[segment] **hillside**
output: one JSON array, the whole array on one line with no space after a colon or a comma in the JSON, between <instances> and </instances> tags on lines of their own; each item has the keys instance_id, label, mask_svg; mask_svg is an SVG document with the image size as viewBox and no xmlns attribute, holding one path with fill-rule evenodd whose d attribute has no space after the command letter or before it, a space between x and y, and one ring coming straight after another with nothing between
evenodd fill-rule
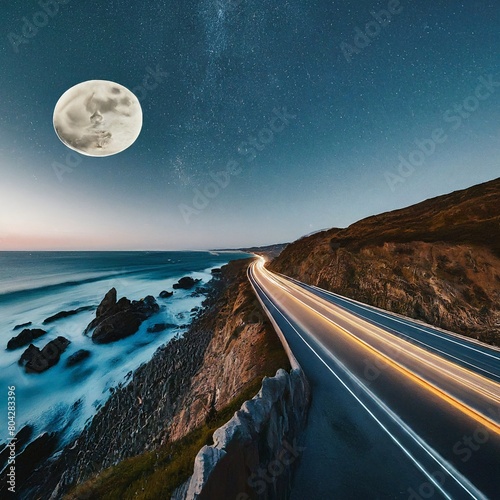
<instances>
[{"instance_id":1,"label":"hillside","mask_svg":"<svg viewBox=\"0 0 500 500\"><path fill-rule=\"evenodd\" d=\"M366 218L344 229L335 228L300 239L286 247L270 266L273 270L352 298L493 344L500 346L500 178L492 181L431 199L406 208Z\"/></svg>"},{"instance_id":2,"label":"hillside","mask_svg":"<svg viewBox=\"0 0 500 500\"><path fill-rule=\"evenodd\" d=\"M68 498L140 498L166 498L192 474L195 456L203 445L209 443L215 429L227 422L244 401L253 397L260 389L263 377L274 376L279 368L290 369L289 361L278 338L255 296L247 279L246 270L250 260L237 260L223 267L220 274L212 280L204 308L196 316L187 332L158 349L153 358L135 371L129 383L120 385L77 439L69 445L53 460L48 461L30 477L25 487L25 498L48 498L61 498L77 485Z\"/></svg>"},{"instance_id":3,"label":"hillside","mask_svg":"<svg viewBox=\"0 0 500 500\"><path fill-rule=\"evenodd\" d=\"M289 243L282 243L278 244L263 246L257 246L246 248L238 249L246 252L265 256L269 258L274 258L279 256L279 255L288 244Z\"/></svg>"}]
</instances>

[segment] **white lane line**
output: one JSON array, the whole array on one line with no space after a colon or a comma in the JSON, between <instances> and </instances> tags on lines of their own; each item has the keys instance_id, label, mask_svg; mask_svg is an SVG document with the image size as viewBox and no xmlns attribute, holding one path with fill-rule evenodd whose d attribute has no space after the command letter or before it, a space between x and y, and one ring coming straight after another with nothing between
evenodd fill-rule
<instances>
[{"instance_id":1,"label":"white lane line","mask_svg":"<svg viewBox=\"0 0 500 500\"><path fill-rule=\"evenodd\" d=\"M454 343L483 355L491 357L497 360L500 360L500 354L494 346L482 344L484 351L468 344L475 341L475 339L471 339L452 332L440 332L430 325L427 327L422 326L412 321L411 318L405 319L399 318L389 312L385 314L374 307L373 308L353 299L346 298L315 286L312 286L312 288L352 305L356 306L361 309L372 312L378 315L431 335L435 336L444 340ZM461 340L454 340L451 336L459 338ZM486 351L492 349L492 353Z\"/></svg>"},{"instance_id":2,"label":"white lane line","mask_svg":"<svg viewBox=\"0 0 500 500\"><path fill-rule=\"evenodd\" d=\"M305 287L314 289L348 303L353 304L360 308L391 320L405 325L415 329L442 339L459 345L462 347L473 350L479 353L493 358L500 361L500 355L497 355L480 350L472 346L465 344L469 340L465 338L462 342L449 338L448 335L453 334L453 332L440 334L432 330L432 328L423 328L409 320L402 320L390 314L391 313L386 314L382 313L375 308L372 308L352 299L345 298L339 295L316 286L303 283L298 280L280 275L285 278L295 282ZM485 345L484 348L490 348L490 346Z\"/></svg>"},{"instance_id":3,"label":"white lane line","mask_svg":"<svg viewBox=\"0 0 500 500\"><path fill-rule=\"evenodd\" d=\"M323 348L353 381L398 425L444 470L473 498L478 499L486 499L486 497L480 492L463 476L450 464L434 450L412 430L376 396L370 391L326 348L322 346ZM277 307L266 292L262 288L253 276L254 282L261 292L273 305L277 311L313 353L326 367L344 387L379 425L405 454L406 454L415 465L436 487L447 499L452 499L430 473L428 473L424 467L387 428L347 385L339 376L314 349L293 325L283 313ZM273 314L268 310L269 314Z\"/></svg>"},{"instance_id":4,"label":"white lane line","mask_svg":"<svg viewBox=\"0 0 500 500\"><path fill-rule=\"evenodd\" d=\"M427 348L427 352L441 353L446 358L451 358L457 361L475 369L474 372L481 372L490 375L495 382L500 378L499 375L481 367L446 352L423 341L417 339L408 334L400 332L391 327L378 322L372 319L365 318L360 315L359 318L367 323L375 325L379 327L383 330L391 334L404 340L409 340L411 344L419 344ZM295 286L299 288L302 293L311 293L313 296L326 301L327 303L341 308L349 314L357 314L340 305L330 302L311 290L305 289L296 283ZM283 285L290 286L285 280L280 280Z\"/></svg>"},{"instance_id":5,"label":"white lane line","mask_svg":"<svg viewBox=\"0 0 500 500\"><path fill-rule=\"evenodd\" d=\"M339 314L328 307L331 303L323 304L324 299L313 294L311 298L307 294L311 292L295 288L285 283L276 281L276 286L287 290L291 297L328 322L359 341L365 346L376 351L382 357L389 360L440 391L457 400L470 409L486 418L480 411L441 387L434 380L430 379L418 371L404 363L395 360L375 346L364 340L347 327L342 325L332 318L324 314L303 300L311 300L318 303L317 305L325 309L328 314L341 317L347 314L344 318L357 328L363 328L371 333L367 326L357 323L361 319L356 317L356 322L349 319L350 312L342 308ZM413 359L433 370L439 370L441 374L445 374L448 378L474 392L490 399L498 404L499 400L498 392L491 392L474 382L478 377L493 384L497 385L495 381L490 380L475 372L471 372L458 365L454 365L450 360L439 358L435 353L424 350L425 356L433 356L437 358L443 363L457 367L468 375L473 377L473 380L468 380L435 363L432 359L425 359L414 349L420 349L411 343L392 335L386 340L373 330L374 336L396 349L406 349L393 343L395 339L406 343L413 348L409 353ZM387 329L382 329L382 333L387 333Z\"/></svg>"}]
</instances>

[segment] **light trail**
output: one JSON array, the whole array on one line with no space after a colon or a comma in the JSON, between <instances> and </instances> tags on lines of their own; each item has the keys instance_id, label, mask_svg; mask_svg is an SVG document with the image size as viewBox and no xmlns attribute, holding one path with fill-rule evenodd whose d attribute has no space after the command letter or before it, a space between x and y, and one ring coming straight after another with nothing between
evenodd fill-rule
<instances>
[{"instance_id":1,"label":"light trail","mask_svg":"<svg viewBox=\"0 0 500 500\"><path fill-rule=\"evenodd\" d=\"M374 327L371 323L361 320L345 312L334 305L305 291L296 285L281 282L276 284L284 290L290 292L297 291L320 308L327 309L335 308L335 315L340 317L352 326L362 330L370 337L376 337L379 341L389 345L399 353L403 353L400 349L411 353L412 359L418 359L421 363L438 372L440 377L445 373L448 379L465 387L470 390L478 392L495 403L500 405L500 385L432 353L396 336L378 327ZM331 318L322 314L317 310L311 307L312 314L319 314L323 316L344 332L356 338L370 348L375 349L369 343L345 328ZM378 349L374 350L388 362L395 361ZM415 375L425 378L422 373L418 374L405 367ZM295 300L300 300L303 304L309 305L294 294ZM431 379L424 379L432 385ZM500 431L497 425L496 433ZM267 278L274 280L274 276Z\"/></svg>"},{"instance_id":2,"label":"light trail","mask_svg":"<svg viewBox=\"0 0 500 500\"><path fill-rule=\"evenodd\" d=\"M417 346L356 317L325 300L315 296L301 287L274 275L264 268L263 261L258 261L255 266L263 277L281 290L275 299L285 298L297 301L309 308L311 314L321 317L336 327L345 335L361 344L375 355L401 372L443 399L496 434L500 434L500 428L498 424L486 416L485 412L472 407L465 399L465 395L470 399L473 394L477 394L477 398L483 405L485 397L498 406L500 399L500 385L496 383ZM299 298L297 293L320 308L329 309L331 313L347 322L358 332L357 336L353 331L342 326L331 318L326 316ZM380 343L390 346L399 353L398 362L380 350ZM360 331L366 335L371 342L361 339L359 335ZM466 389L461 398L457 384ZM375 338L379 343L378 349L372 346ZM291 312L293 316L293 307Z\"/></svg>"},{"instance_id":3,"label":"light trail","mask_svg":"<svg viewBox=\"0 0 500 500\"><path fill-rule=\"evenodd\" d=\"M285 314L276 306L275 302L281 305L286 310L280 299L286 298L295 301L298 306L311 311L311 307L291 295L286 295L288 291L286 287L278 283L270 275L263 277L278 287L280 291L276 296L268 294L253 275L252 285L258 288L263 295L273 304L276 310L292 329L295 333L320 361L356 400L412 462L438 490L442 493L444 497L449 499L454 498L444 490L442 486L402 442L388 428L375 414L352 390L338 374L312 346L291 322ZM323 350L342 370L387 416L419 447L456 481L457 485L474 498L483 499L484 495L450 464L426 443L393 412L371 391L327 348L319 342ZM323 315L318 314L325 322L343 333L349 335L343 329L336 325ZM421 383L419 378L413 375L412 379ZM429 384L424 383L424 387L428 389ZM367 347L364 343L360 343L363 347ZM380 354L373 349L376 354Z\"/></svg>"},{"instance_id":4,"label":"light trail","mask_svg":"<svg viewBox=\"0 0 500 500\"><path fill-rule=\"evenodd\" d=\"M288 278L291 282L300 283L300 286L314 289L323 294L329 295L341 301L354 304L358 307L382 317L390 316L391 320L404 325L409 326L426 334L437 337L442 340L459 345L460 346L472 350L485 356L490 357L497 361L500 361L500 352L496 353L490 353L486 351L478 349L468 343L481 343L475 339L465 338L453 332L443 330L442 334L436 332L431 329L398 317L397 314L383 311L376 307L365 304L354 299L344 297L324 289L322 289L314 285L303 284L292 278ZM500 351L496 346L483 345L487 348L496 351ZM277 274L276 275L286 279L285 275ZM449 336L457 337L460 340L455 340ZM384 327L385 325L378 323L378 325ZM432 328L437 329L437 327Z\"/></svg>"}]
</instances>

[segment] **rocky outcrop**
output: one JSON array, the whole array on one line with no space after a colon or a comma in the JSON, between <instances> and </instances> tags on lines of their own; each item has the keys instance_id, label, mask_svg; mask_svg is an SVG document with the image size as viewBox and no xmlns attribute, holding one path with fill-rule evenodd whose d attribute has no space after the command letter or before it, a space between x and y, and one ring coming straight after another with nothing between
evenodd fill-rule
<instances>
[{"instance_id":1,"label":"rocky outcrop","mask_svg":"<svg viewBox=\"0 0 500 500\"><path fill-rule=\"evenodd\" d=\"M367 218L345 229L331 229L301 239L289 245L270 265L272 270L351 298L495 345L500 345L500 213L497 206L500 195L500 179L433 199L404 209Z\"/></svg>"},{"instance_id":2,"label":"rocky outcrop","mask_svg":"<svg viewBox=\"0 0 500 500\"><path fill-rule=\"evenodd\" d=\"M69 340L61 336L51 341L40 350L40 349L32 344L26 349L19 360L18 364L24 366L26 373L41 373L45 371L58 363L61 355L70 344Z\"/></svg>"},{"instance_id":3,"label":"rocky outcrop","mask_svg":"<svg viewBox=\"0 0 500 500\"><path fill-rule=\"evenodd\" d=\"M158 350L150 361L137 369L127 385L118 387L78 438L53 459L33 474L25 486L26 496L36 491L39 498L60 498L73 485L81 483L108 467L116 464L126 458L159 448L162 444L180 439L196 427L202 425L211 413L223 408L244 390L262 379L264 375L274 375L278 366L289 369L288 360L274 331L261 310L246 277L247 261L235 261L224 267L220 279L213 280L202 312L194 318L189 330L181 337L175 338Z\"/></svg>"},{"instance_id":4,"label":"rocky outcrop","mask_svg":"<svg viewBox=\"0 0 500 500\"><path fill-rule=\"evenodd\" d=\"M201 317L195 320L190 329L182 338L178 337L158 349L151 360L137 369L127 385L119 385L76 440L64 449L58 457L49 461L31 476L24 486L24 498L31 498L36 491L37 498L49 499L55 491L53 498L61 498L72 485L79 484L105 469L125 459L158 447L169 439L169 427L175 415L180 409L180 402L189 388L191 379L200 367L203 359L203 354L211 338L212 318Z\"/></svg>"},{"instance_id":5,"label":"rocky outcrop","mask_svg":"<svg viewBox=\"0 0 500 500\"><path fill-rule=\"evenodd\" d=\"M70 356L68 358L66 362L66 366L69 367L75 366L75 365L80 363L91 356L91 352L88 350L84 349L80 349Z\"/></svg>"},{"instance_id":6,"label":"rocky outcrop","mask_svg":"<svg viewBox=\"0 0 500 500\"><path fill-rule=\"evenodd\" d=\"M30 443L26 447L21 453L17 455L15 461L16 483L20 483L36 466L48 458L53 452L57 444L57 437L55 433L43 433ZM0 485L0 498L9 498L10 494L7 490L8 486L7 481L2 481Z\"/></svg>"},{"instance_id":7,"label":"rocky outcrop","mask_svg":"<svg viewBox=\"0 0 500 500\"><path fill-rule=\"evenodd\" d=\"M24 329L20 334L10 339L7 344L7 350L14 350L29 344L38 338L46 334L47 332L41 329Z\"/></svg>"},{"instance_id":8,"label":"rocky outcrop","mask_svg":"<svg viewBox=\"0 0 500 500\"><path fill-rule=\"evenodd\" d=\"M141 319L134 314L128 311L122 311L104 320L97 325L92 335L93 342L100 344L110 343L132 335L137 332L141 324Z\"/></svg>"},{"instance_id":9,"label":"rocky outcrop","mask_svg":"<svg viewBox=\"0 0 500 500\"><path fill-rule=\"evenodd\" d=\"M309 400L309 388L303 372L299 369L294 369L289 373L280 369L273 378L264 378L261 390L252 400L245 402L241 408L228 423L214 432L214 445L204 446L196 456L193 476L173 494L172 499L181 500L231 498L247 499L254 498L263 499L286 498L290 495L293 470L299 459L303 449L300 445L300 435L306 420Z\"/></svg>"},{"instance_id":10,"label":"rocky outcrop","mask_svg":"<svg viewBox=\"0 0 500 500\"><path fill-rule=\"evenodd\" d=\"M282 243L280 244L276 244L264 246L257 247L253 247L241 248L238 250L248 253L260 255L265 257L270 260L278 256L282 251L289 243Z\"/></svg>"},{"instance_id":11,"label":"rocky outcrop","mask_svg":"<svg viewBox=\"0 0 500 500\"><path fill-rule=\"evenodd\" d=\"M191 277L183 277L175 284L173 286L174 289L183 289L188 290L193 288L197 283L201 281L200 279L194 279Z\"/></svg>"},{"instance_id":12,"label":"rocky outcrop","mask_svg":"<svg viewBox=\"0 0 500 500\"><path fill-rule=\"evenodd\" d=\"M113 287L108 291L103 299L99 305L96 312L96 318L100 318L110 311L112 308L116 306L117 300L117 290Z\"/></svg>"},{"instance_id":13,"label":"rocky outcrop","mask_svg":"<svg viewBox=\"0 0 500 500\"><path fill-rule=\"evenodd\" d=\"M25 425L17 433L15 437L15 449L17 453L28 443L32 436L33 432L33 426L29 425ZM3 444L0 450L0 472L4 468L7 463L11 450L7 444Z\"/></svg>"},{"instance_id":14,"label":"rocky outcrop","mask_svg":"<svg viewBox=\"0 0 500 500\"><path fill-rule=\"evenodd\" d=\"M159 297L162 298L171 298L169 297L173 296L173 292L165 291L165 290L161 292L160 291Z\"/></svg>"},{"instance_id":15,"label":"rocky outcrop","mask_svg":"<svg viewBox=\"0 0 500 500\"><path fill-rule=\"evenodd\" d=\"M61 319L78 314L85 311L89 311L95 308L93 307L95 306L83 306L74 310L64 311L62 311L54 315L47 318L43 321L43 324L48 324L58 320Z\"/></svg>"},{"instance_id":16,"label":"rocky outcrop","mask_svg":"<svg viewBox=\"0 0 500 500\"><path fill-rule=\"evenodd\" d=\"M13 331L18 330L22 328L25 328L32 325L32 322L27 322L25 323L16 325L13 327Z\"/></svg>"},{"instance_id":17,"label":"rocky outcrop","mask_svg":"<svg viewBox=\"0 0 500 500\"><path fill-rule=\"evenodd\" d=\"M93 330L92 339L95 343L101 344L113 342L129 336L135 334L138 330L143 321L159 311L159 306L152 295L138 301L131 301L124 297L117 301L117 293L115 288L112 288L106 295L98 307L96 313L96 317L85 329L86 334Z\"/></svg>"},{"instance_id":18,"label":"rocky outcrop","mask_svg":"<svg viewBox=\"0 0 500 500\"><path fill-rule=\"evenodd\" d=\"M179 404L179 411L170 427L170 436L173 441L178 440L188 432L202 425L209 411L219 411L231 402L235 396L256 379L260 382L263 374L274 375L277 367L290 368L290 363L274 330L262 309L246 277L246 261L239 261L224 267L221 279L214 280L215 286L222 287L221 295L214 309L216 316L211 340L205 352L201 368L191 380L190 387ZM269 372L269 360L273 359L278 366Z\"/></svg>"}]
</instances>

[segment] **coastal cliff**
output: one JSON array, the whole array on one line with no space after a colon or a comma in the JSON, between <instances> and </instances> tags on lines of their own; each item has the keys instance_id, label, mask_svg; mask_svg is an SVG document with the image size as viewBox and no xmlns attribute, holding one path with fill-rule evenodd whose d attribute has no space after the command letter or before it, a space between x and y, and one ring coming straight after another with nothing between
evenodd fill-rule
<instances>
[{"instance_id":1,"label":"coastal cliff","mask_svg":"<svg viewBox=\"0 0 500 500\"><path fill-rule=\"evenodd\" d=\"M269 266L272 270L351 298L495 345L500 345L500 213L498 202L500 198L500 178L496 180L422 202L416 205L364 219L345 229L329 229L298 240L288 246Z\"/></svg>"},{"instance_id":2,"label":"coastal cliff","mask_svg":"<svg viewBox=\"0 0 500 500\"><path fill-rule=\"evenodd\" d=\"M47 462L32 475L23 493L24 498L95 498L111 492L121 498L148 498L165 498L192 475L195 455L206 444L211 444L213 432L228 421L247 399L251 399L259 390L264 377L274 377L278 369L290 370L290 364L277 336L254 295L246 276L247 261L235 261L222 268L222 273L212 280L204 308L194 319L188 331L181 337L173 340L158 350L150 361L137 369L128 382L118 387L80 435L56 457ZM300 411L300 422L305 418L305 408Z\"/></svg>"}]
</instances>

